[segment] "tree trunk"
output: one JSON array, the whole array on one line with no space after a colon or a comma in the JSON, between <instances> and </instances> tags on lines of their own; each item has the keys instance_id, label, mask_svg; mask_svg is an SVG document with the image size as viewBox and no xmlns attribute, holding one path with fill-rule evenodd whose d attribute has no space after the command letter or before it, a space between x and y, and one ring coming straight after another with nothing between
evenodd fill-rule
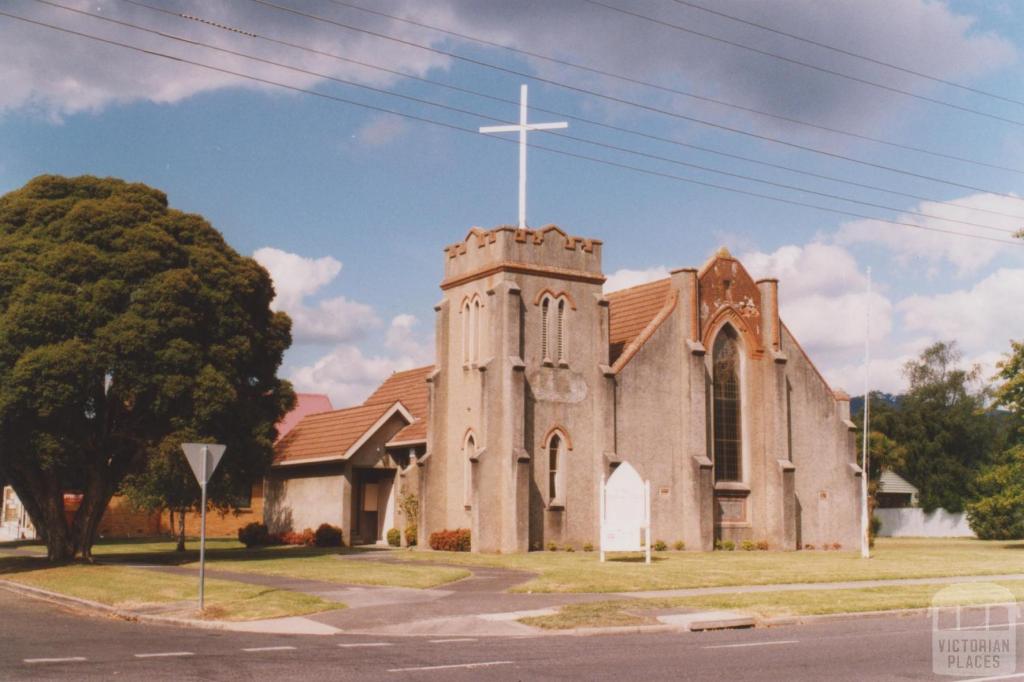
<instances>
[{"instance_id":1,"label":"tree trunk","mask_svg":"<svg viewBox=\"0 0 1024 682\"><path fill-rule=\"evenodd\" d=\"M74 552L87 561L92 562L91 549L96 537L99 525L113 495L113 490L101 472L93 472L83 493L81 505L76 513L71 529Z\"/></svg>"},{"instance_id":2,"label":"tree trunk","mask_svg":"<svg viewBox=\"0 0 1024 682\"><path fill-rule=\"evenodd\" d=\"M178 509L178 536L176 550L178 552L183 552L186 550L185 543L185 523L186 509Z\"/></svg>"}]
</instances>

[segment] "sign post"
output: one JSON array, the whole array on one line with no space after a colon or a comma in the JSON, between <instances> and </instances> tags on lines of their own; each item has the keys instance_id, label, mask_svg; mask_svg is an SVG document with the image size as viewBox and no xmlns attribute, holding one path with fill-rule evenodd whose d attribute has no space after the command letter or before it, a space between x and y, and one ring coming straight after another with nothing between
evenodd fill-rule
<instances>
[{"instance_id":1,"label":"sign post","mask_svg":"<svg viewBox=\"0 0 1024 682\"><path fill-rule=\"evenodd\" d=\"M201 528L200 551L199 588L199 608L201 612L204 608L205 555L207 492L207 483L218 465L227 446L219 444L183 443L182 447L187 460L201 487Z\"/></svg>"}]
</instances>

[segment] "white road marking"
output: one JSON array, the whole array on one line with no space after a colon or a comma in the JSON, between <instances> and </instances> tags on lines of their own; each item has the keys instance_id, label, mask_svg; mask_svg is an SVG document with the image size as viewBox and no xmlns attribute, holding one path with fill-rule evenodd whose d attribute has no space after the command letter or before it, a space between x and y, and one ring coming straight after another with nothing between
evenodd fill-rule
<instances>
[{"instance_id":1,"label":"white road marking","mask_svg":"<svg viewBox=\"0 0 1024 682\"><path fill-rule=\"evenodd\" d=\"M166 652L154 653L134 654L134 658L148 658L171 657L183 657L194 656L193 652L178 651L180 652Z\"/></svg>"},{"instance_id":2,"label":"white road marking","mask_svg":"<svg viewBox=\"0 0 1024 682\"><path fill-rule=\"evenodd\" d=\"M383 647L392 646L394 643L386 642L368 642L364 643L343 643L336 645L343 648L373 647Z\"/></svg>"},{"instance_id":3,"label":"white road marking","mask_svg":"<svg viewBox=\"0 0 1024 682\"><path fill-rule=\"evenodd\" d=\"M757 642L730 644L714 645L702 646L703 649L736 648L776 645L791 644L798 643L798 640L772 640L774 641Z\"/></svg>"},{"instance_id":4,"label":"white road marking","mask_svg":"<svg viewBox=\"0 0 1024 682\"><path fill-rule=\"evenodd\" d=\"M491 661L489 662L483 662L459 664L413 667L389 669L388 672L424 671L450 669L470 669L484 667L488 667L513 664L513 661Z\"/></svg>"},{"instance_id":5,"label":"white road marking","mask_svg":"<svg viewBox=\"0 0 1024 682\"><path fill-rule=\"evenodd\" d=\"M469 642L473 642L478 641L474 638L452 638L450 639L441 639L429 640L429 643L446 643Z\"/></svg>"},{"instance_id":6,"label":"white road marking","mask_svg":"<svg viewBox=\"0 0 1024 682\"><path fill-rule=\"evenodd\" d=\"M277 651L294 650L297 648L294 646L282 645L284 646L271 646L263 647L243 648L242 651L247 652L258 652Z\"/></svg>"},{"instance_id":7,"label":"white road marking","mask_svg":"<svg viewBox=\"0 0 1024 682\"><path fill-rule=\"evenodd\" d=\"M23 659L23 662L27 664L50 663L77 662L84 662L88 659L84 657L64 657L62 658L33 658Z\"/></svg>"}]
</instances>

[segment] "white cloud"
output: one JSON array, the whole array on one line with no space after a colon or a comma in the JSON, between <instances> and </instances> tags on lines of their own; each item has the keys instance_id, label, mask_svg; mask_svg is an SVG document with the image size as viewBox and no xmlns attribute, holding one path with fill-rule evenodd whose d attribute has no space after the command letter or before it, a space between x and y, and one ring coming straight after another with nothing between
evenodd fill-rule
<instances>
[{"instance_id":1,"label":"white cloud","mask_svg":"<svg viewBox=\"0 0 1024 682\"><path fill-rule=\"evenodd\" d=\"M412 315L402 314L393 318L385 336L384 347L393 354L366 354L355 344L340 344L311 364L297 369L289 377L299 390L326 393L330 396L334 405L344 407L361 403L390 373L433 363L433 341L415 333L419 321Z\"/></svg>"},{"instance_id":2,"label":"white cloud","mask_svg":"<svg viewBox=\"0 0 1024 682\"><path fill-rule=\"evenodd\" d=\"M665 266L654 266L649 268L637 270L631 269L620 269L608 275L603 287L604 292L610 292L669 277L669 269Z\"/></svg>"},{"instance_id":3,"label":"white cloud","mask_svg":"<svg viewBox=\"0 0 1024 682\"><path fill-rule=\"evenodd\" d=\"M578 7L572 4L517 1L481 3L477 0L380 0L374 8L488 39L626 74L643 73L646 79L701 92L746 106L842 127L873 128L880 120L895 120L907 110L903 100L886 99L888 106L878 106L877 90L694 37L598 7ZM123 49L7 19L0 24L0 111L30 106L58 116L133 101L176 102L199 93L230 87L265 88L272 87L156 57L129 53ZM822 0L811 8L805 0L736 0L729 10L752 21L762 21L830 43L846 46L944 78L963 81L1012 64L1018 56L1012 42L978 29L972 17L956 14L946 3L927 0L859 0ZM208 3L201 0L177 0L174 11L328 52L338 52L342 40L345 56L424 76L429 70L448 68L450 58L251 3ZM49 7L19 6L17 14L302 87L314 86L320 78L182 44ZM115 0L66 0L76 8L238 50L238 35L193 21L171 19ZM329 75L387 87L398 77L345 62L251 39L241 50ZM440 46L451 38L406 24L322 4L302 9L333 20L351 21L395 37ZM813 59L818 64L923 92L919 78L819 51ZM720 19L676 6L645 3L638 11L720 35L725 30ZM535 59L528 59L539 73L621 94L634 92L627 85ZM757 47L794 55L791 41L760 32ZM674 107L707 107L691 100L671 98ZM759 119L758 127L789 128L789 123Z\"/></svg>"},{"instance_id":4,"label":"white cloud","mask_svg":"<svg viewBox=\"0 0 1024 682\"><path fill-rule=\"evenodd\" d=\"M369 147L379 147L389 144L405 134L409 127L408 122L404 119L391 115L381 115L374 118L356 131L353 136L360 144Z\"/></svg>"},{"instance_id":5,"label":"white cloud","mask_svg":"<svg viewBox=\"0 0 1024 682\"><path fill-rule=\"evenodd\" d=\"M908 330L926 334L937 340L955 339L967 354L995 353L992 349L1008 349L1010 339L1024 339L1024 269L1001 268L968 288L931 296L913 295L900 301L897 308L902 317L902 324Z\"/></svg>"},{"instance_id":6,"label":"white cloud","mask_svg":"<svg viewBox=\"0 0 1024 682\"><path fill-rule=\"evenodd\" d=\"M894 220L930 229L906 227L872 220L861 220L844 224L836 235L836 241L841 244L874 243L887 247L900 265L923 264L932 275L943 262L952 264L960 277L973 274L1000 256L1014 253L1024 261L1024 249L1012 247L1004 243L973 238L960 237L933 230L953 231L976 236L1007 240L1011 240L1011 232L1020 229L1020 219L991 214L932 202L922 202L913 209L918 213L976 223L1010 232L995 231L908 214L901 214ZM953 200L958 204L972 208L1024 216L1024 204L1020 200L988 194L976 194Z\"/></svg>"},{"instance_id":7,"label":"white cloud","mask_svg":"<svg viewBox=\"0 0 1024 682\"><path fill-rule=\"evenodd\" d=\"M401 314L393 317L386 335L385 344L387 348L418 364L431 364L434 359L434 346L432 338L424 338L425 334L416 333L419 322L415 316L408 314Z\"/></svg>"},{"instance_id":8,"label":"white cloud","mask_svg":"<svg viewBox=\"0 0 1024 682\"><path fill-rule=\"evenodd\" d=\"M327 393L337 409L362 403L392 372L416 367L418 363L407 357L391 357L376 355L366 356L360 348L352 344L342 344L310 365L298 368L289 377L298 391Z\"/></svg>"},{"instance_id":9,"label":"white cloud","mask_svg":"<svg viewBox=\"0 0 1024 682\"><path fill-rule=\"evenodd\" d=\"M295 343L349 342L363 337L371 330L380 326L381 322L371 306L340 296L320 300L311 305L306 299L318 293L321 289L335 280L342 268L342 263L332 257L309 258L270 247L256 250L253 257L267 269L273 279L276 293L272 308L287 312L293 321L292 335Z\"/></svg>"},{"instance_id":10,"label":"white cloud","mask_svg":"<svg viewBox=\"0 0 1024 682\"><path fill-rule=\"evenodd\" d=\"M742 255L740 260L754 278L773 277L779 279L780 315L800 343L817 363L822 358L829 360L838 352L863 347L868 301L871 309L871 337L873 341L885 340L892 330L892 304L885 295L875 291L868 300L866 289L866 277L851 254L839 246L817 243L802 246L792 245L783 246L771 253L756 252Z\"/></svg>"}]
</instances>

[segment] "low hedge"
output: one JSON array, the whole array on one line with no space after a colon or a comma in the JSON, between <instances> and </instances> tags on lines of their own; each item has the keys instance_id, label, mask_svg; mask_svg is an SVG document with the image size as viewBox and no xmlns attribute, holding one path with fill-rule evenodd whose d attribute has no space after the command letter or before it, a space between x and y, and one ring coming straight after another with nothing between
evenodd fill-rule
<instances>
[{"instance_id":1,"label":"low hedge","mask_svg":"<svg viewBox=\"0 0 1024 682\"><path fill-rule=\"evenodd\" d=\"M471 548L471 541L470 530L465 528L439 531L432 533L429 537L429 542L431 549L442 551L459 551L468 552Z\"/></svg>"}]
</instances>

